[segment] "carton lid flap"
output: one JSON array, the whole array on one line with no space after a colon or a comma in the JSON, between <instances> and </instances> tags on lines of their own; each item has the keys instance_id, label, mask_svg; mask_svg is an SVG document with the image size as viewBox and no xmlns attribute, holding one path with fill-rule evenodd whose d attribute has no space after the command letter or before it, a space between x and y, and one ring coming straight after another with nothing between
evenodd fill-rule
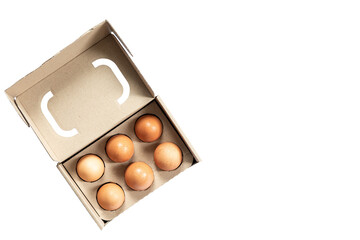
<instances>
[{"instance_id":1,"label":"carton lid flap","mask_svg":"<svg viewBox=\"0 0 360 240\"><path fill-rule=\"evenodd\" d=\"M33 129L53 160L60 162L69 158L123 121L149 102L155 97L153 92L136 67L132 60L130 52L108 22L104 21L84 34L80 38L47 61L37 69L6 90L8 97L24 120Z\"/></svg>"}]
</instances>

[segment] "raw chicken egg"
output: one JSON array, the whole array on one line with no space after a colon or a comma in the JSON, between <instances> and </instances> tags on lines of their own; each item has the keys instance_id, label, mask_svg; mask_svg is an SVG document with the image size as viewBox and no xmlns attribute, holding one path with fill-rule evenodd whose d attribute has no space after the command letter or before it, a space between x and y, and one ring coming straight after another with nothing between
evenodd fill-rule
<instances>
[{"instance_id":1,"label":"raw chicken egg","mask_svg":"<svg viewBox=\"0 0 360 240\"><path fill-rule=\"evenodd\" d=\"M78 162L77 161L76 169L78 176L83 180L87 182L92 182L96 181L101 178L104 173L105 168L104 163L102 159L96 155L92 154L88 154L80 158Z\"/></svg>"},{"instance_id":2,"label":"raw chicken egg","mask_svg":"<svg viewBox=\"0 0 360 240\"><path fill-rule=\"evenodd\" d=\"M121 134L117 135L115 135L110 138L106 144L106 152L108 156L111 160L115 162L122 163L127 161L130 160L134 153L134 145L132 141L128 136Z\"/></svg>"},{"instance_id":3,"label":"raw chicken egg","mask_svg":"<svg viewBox=\"0 0 360 240\"><path fill-rule=\"evenodd\" d=\"M106 183L99 188L97 194L97 200L100 206L104 209L110 211L116 210L122 206L125 200L125 195L123 190L120 186L115 183Z\"/></svg>"},{"instance_id":4,"label":"raw chicken egg","mask_svg":"<svg viewBox=\"0 0 360 240\"><path fill-rule=\"evenodd\" d=\"M137 137L144 142L151 142L155 141L161 137L162 133L162 124L159 118L153 115L147 114L146 114L137 119L136 123L135 124L135 132Z\"/></svg>"},{"instance_id":5,"label":"raw chicken egg","mask_svg":"<svg viewBox=\"0 0 360 240\"><path fill-rule=\"evenodd\" d=\"M153 171L150 166L143 162L135 162L128 166L128 167L125 172L125 180L127 185L134 190L139 191L145 190L149 188L152 184L154 180L154 175Z\"/></svg>"},{"instance_id":6,"label":"raw chicken egg","mask_svg":"<svg viewBox=\"0 0 360 240\"><path fill-rule=\"evenodd\" d=\"M180 148L175 144L170 142L164 142L166 143L162 143L155 149L154 154L154 160L157 167L163 170L168 171L174 170L179 167L182 162L182 152Z\"/></svg>"}]
</instances>

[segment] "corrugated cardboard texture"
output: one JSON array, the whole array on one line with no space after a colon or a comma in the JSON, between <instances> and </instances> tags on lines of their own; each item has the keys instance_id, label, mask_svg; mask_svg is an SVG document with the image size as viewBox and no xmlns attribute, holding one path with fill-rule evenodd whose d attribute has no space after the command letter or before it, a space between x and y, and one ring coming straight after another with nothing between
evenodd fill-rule
<instances>
[{"instance_id":1,"label":"corrugated cardboard texture","mask_svg":"<svg viewBox=\"0 0 360 240\"><path fill-rule=\"evenodd\" d=\"M62 161L68 158L86 146L107 131L132 114L153 99L153 93L149 91L142 78L133 67L132 63L113 35L109 35L103 39L24 92L17 97L18 106L23 113L51 156L56 161ZM100 58L107 58L114 61L130 85L130 95L126 102L120 105L116 101L123 94L123 87L110 69L105 66L94 67L91 62ZM48 103L48 109L60 127L65 130L76 128L80 134L68 138L57 135L48 122L41 111L40 105L43 97L50 89L54 95Z\"/></svg>"},{"instance_id":2,"label":"corrugated cardboard texture","mask_svg":"<svg viewBox=\"0 0 360 240\"><path fill-rule=\"evenodd\" d=\"M83 194L100 218L104 220L110 220L124 211L138 201L184 170L192 165L194 158L184 142L178 134L177 131L159 106L156 99L101 138L82 151L77 154L73 157L60 165L63 165L69 175L68 182L71 177L79 189L74 189L75 192ZM124 173L128 165L136 161L143 161L151 166L154 172L155 179L153 185L148 189L144 191L133 191L127 186L124 180ZM183 155L183 162L180 167L173 171L163 171L157 168L153 160L153 153L155 149L160 143L169 141L175 143L181 148ZM116 163L111 161L107 156L105 152L105 146L108 138L116 134L124 134L128 136L133 140L135 148L135 154L129 162L123 163ZM159 117L163 124L163 134L157 141L150 143L144 143L137 138L134 132L134 125L136 120L142 115L147 113L154 114ZM113 182L117 183L124 189L125 195L125 203L120 209L113 211L106 211L99 206L96 200L96 194L99 187L106 182ZM91 153L96 154L104 160L105 164L105 173L98 181L90 183L84 181L79 178L76 172L76 165L78 160L83 156ZM73 188L76 186L71 184Z\"/></svg>"}]
</instances>

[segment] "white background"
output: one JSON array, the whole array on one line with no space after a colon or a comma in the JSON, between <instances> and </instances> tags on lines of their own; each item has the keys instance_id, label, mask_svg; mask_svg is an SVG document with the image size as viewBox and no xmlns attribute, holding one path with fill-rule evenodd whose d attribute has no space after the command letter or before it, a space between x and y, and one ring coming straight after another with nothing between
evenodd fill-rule
<instances>
[{"instance_id":1,"label":"white background","mask_svg":"<svg viewBox=\"0 0 360 240\"><path fill-rule=\"evenodd\" d=\"M4 90L91 28L105 19L109 20L135 56L135 61L155 92L161 96L196 149L203 161L178 176L119 216L101 232L63 178L33 132L24 124L3 93L0 97L1 172L0 215L0 239L198 239L349 239L360 239L360 207L360 112L360 8L356 1L179 1L63 1L49 1L1 1L0 6L0 90Z\"/></svg>"}]
</instances>

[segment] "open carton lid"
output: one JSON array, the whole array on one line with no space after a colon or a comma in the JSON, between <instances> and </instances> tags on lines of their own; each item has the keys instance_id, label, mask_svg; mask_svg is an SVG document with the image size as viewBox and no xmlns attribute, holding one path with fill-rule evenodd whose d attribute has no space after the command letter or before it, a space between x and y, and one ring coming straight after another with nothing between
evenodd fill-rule
<instances>
[{"instance_id":1,"label":"open carton lid","mask_svg":"<svg viewBox=\"0 0 360 240\"><path fill-rule=\"evenodd\" d=\"M67 159L88 145L120 123L149 102L154 99L155 95L132 61L130 52L108 22L104 21L87 32L74 42L44 63L40 67L23 78L6 90L6 94L26 124L32 128L54 161L61 162Z\"/></svg>"}]
</instances>

